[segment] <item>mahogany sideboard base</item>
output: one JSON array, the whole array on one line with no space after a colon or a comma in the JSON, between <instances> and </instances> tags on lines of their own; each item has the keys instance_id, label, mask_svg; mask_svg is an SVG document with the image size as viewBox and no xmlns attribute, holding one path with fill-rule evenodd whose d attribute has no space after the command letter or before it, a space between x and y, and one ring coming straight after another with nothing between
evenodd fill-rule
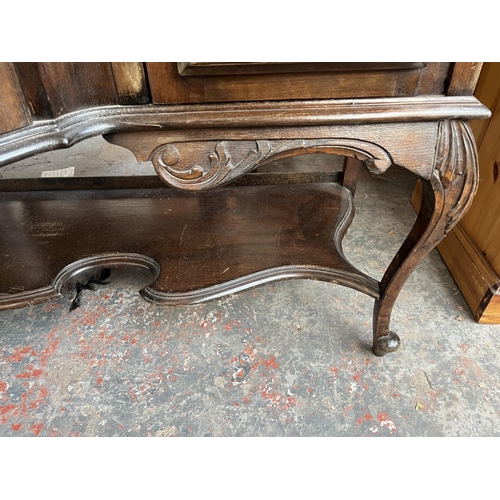
<instances>
[{"instance_id":1,"label":"mahogany sideboard base","mask_svg":"<svg viewBox=\"0 0 500 500\"><path fill-rule=\"evenodd\" d=\"M110 189L88 189L35 187L26 191L5 190L0 193L0 240L3 257L0 272L0 309L22 307L52 299L100 269L123 265L143 266L151 270L154 281L140 292L144 298L157 304L186 304L207 300L280 279L307 278L337 283L357 289L375 299L373 318L373 351L380 357L399 348L401 339L389 329L391 312L400 291L410 274L467 211L478 185L477 151L466 119L487 117L489 112L473 97L411 98L233 105L152 107L120 109L99 110L100 125L93 133L105 133L108 141L131 149L140 161L152 160L159 178L173 188L159 188L151 184L136 188L111 182ZM382 174L395 163L421 176L423 189L422 202L416 222L379 282L359 271L344 258L341 243L354 214L354 197L358 170L362 164L374 174ZM245 175L276 159L319 152L347 157L339 183L319 182L279 185L245 185ZM40 128L13 134L4 146L5 158L51 148L65 139L67 146L74 140L77 113L67 122L62 122L54 129Z\"/></svg>"}]
</instances>

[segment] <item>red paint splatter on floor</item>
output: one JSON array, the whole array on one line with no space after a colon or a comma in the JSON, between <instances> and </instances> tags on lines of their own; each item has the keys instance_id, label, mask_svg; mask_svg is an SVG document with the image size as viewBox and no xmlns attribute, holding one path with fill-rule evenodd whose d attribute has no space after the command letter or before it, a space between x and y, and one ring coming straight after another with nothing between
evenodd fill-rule
<instances>
[{"instance_id":1,"label":"red paint splatter on floor","mask_svg":"<svg viewBox=\"0 0 500 500\"><path fill-rule=\"evenodd\" d=\"M395 434L397 429L395 424L393 420L389 417L387 413L379 413L377 416L378 419L381 427L385 427L384 426L388 427L392 434Z\"/></svg>"},{"instance_id":2,"label":"red paint splatter on floor","mask_svg":"<svg viewBox=\"0 0 500 500\"><path fill-rule=\"evenodd\" d=\"M63 307L62 304L54 303L51 303L44 305L42 308L44 312L50 312L57 309L61 309Z\"/></svg>"},{"instance_id":3,"label":"red paint splatter on floor","mask_svg":"<svg viewBox=\"0 0 500 500\"><path fill-rule=\"evenodd\" d=\"M268 360L265 361L265 363L266 367L270 367L274 369L278 369L279 367L275 360L275 357L271 355Z\"/></svg>"},{"instance_id":4,"label":"red paint splatter on floor","mask_svg":"<svg viewBox=\"0 0 500 500\"><path fill-rule=\"evenodd\" d=\"M12 424L11 427L13 430L17 432L18 431L22 428L22 424Z\"/></svg>"},{"instance_id":5,"label":"red paint splatter on floor","mask_svg":"<svg viewBox=\"0 0 500 500\"><path fill-rule=\"evenodd\" d=\"M462 356L461 360L462 364L467 371L473 373L477 380L488 380L490 377L488 373L479 366L475 360L464 356Z\"/></svg>"},{"instance_id":6,"label":"red paint splatter on floor","mask_svg":"<svg viewBox=\"0 0 500 500\"><path fill-rule=\"evenodd\" d=\"M339 377L338 376L339 371L337 367L335 365L329 368L329 370L333 373L335 378Z\"/></svg>"},{"instance_id":7,"label":"red paint splatter on floor","mask_svg":"<svg viewBox=\"0 0 500 500\"><path fill-rule=\"evenodd\" d=\"M23 393L21 397L22 397L22 400L20 404L20 408L23 415L23 416L28 417L27 404L26 406L28 394L31 391L28 391L28 393Z\"/></svg>"},{"instance_id":8,"label":"red paint splatter on floor","mask_svg":"<svg viewBox=\"0 0 500 500\"><path fill-rule=\"evenodd\" d=\"M364 372L364 370L357 370L355 375L351 377L359 384L360 384L364 391L368 389L368 385L361 380L361 376Z\"/></svg>"},{"instance_id":9,"label":"red paint splatter on floor","mask_svg":"<svg viewBox=\"0 0 500 500\"><path fill-rule=\"evenodd\" d=\"M0 406L0 415L1 423L6 424L11 413L14 416L18 414L18 412L17 405L13 404L8 404L10 405Z\"/></svg>"},{"instance_id":10,"label":"red paint splatter on floor","mask_svg":"<svg viewBox=\"0 0 500 500\"><path fill-rule=\"evenodd\" d=\"M30 345L29 347L15 348L13 353L9 356L4 356L4 361L7 363L11 363L16 362L20 363L26 355L32 351L32 347Z\"/></svg>"},{"instance_id":11,"label":"red paint splatter on floor","mask_svg":"<svg viewBox=\"0 0 500 500\"><path fill-rule=\"evenodd\" d=\"M374 417L369 413L365 413L361 418L360 416L357 420L358 425L361 426L363 423L371 421L374 421Z\"/></svg>"},{"instance_id":12,"label":"red paint splatter on floor","mask_svg":"<svg viewBox=\"0 0 500 500\"><path fill-rule=\"evenodd\" d=\"M32 364L27 364L24 372L16 374L15 377L18 378L37 378L44 374L44 370L40 369L35 369L34 365Z\"/></svg>"},{"instance_id":13,"label":"red paint splatter on floor","mask_svg":"<svg viewBox=\"0 0 500 500\"><path fill-rule=\"evenodd\" d=\"M33 432L35 436L38 436L44 427L42 423L36 423L38 424L33 424L30 428L31 432Z\"/></svg>"},{"instance_id":14,"label":"red paint splatter on floor","mask_svg":"<svg viewBox=\"0 0 500 500\"><path fill-rule=\"evenodd\" d=\"M27 390L21 394L20 401L16 404L7 405L0 408L1 422L5 424L10 417L17 417L28 418L32 417L30 410L36 410L42 405L49 394L49 390L44 385L40 386L40 379L46 374L48 362L57 349L59 344L59 338L55 335L61 327L53 329L46 337L46 347L38 352L30 346L15 348L13 353L8 356L3 356L3 361L10 363L20 363L29 356L32 358L29 363L24 366L21 372L15 375L15 379L22 380L27 380L21 384ZM34 424L31 428L37 436L41 430L40 424ZM17 423L12 426L19 426L22 424Z\"/></svg>"},{"instance_id":15,"label":"red paint splatter on floor","mask_svg":"<svg viewBox=\"0 0 500 500\"><path fill-rule=\"evenodd\" d=\"M41 404L45 403L44 399L49 395L49 391L46 387L42 386L39 391L38 394L34 400L30 402L29 407L31 409L38 409L38 408Z\"/></svg>"},{"instance_id":16,"label":"red paint splatter on floor","mask_svg":"<svg viewBox=\"0 0 500 500\"><path fill-rule=\"evenodd\" d=\"M241 326L241 321L239 320L233 320L224 325L224 329L227 331L231 331L235 326Z\"/></svg>"},{"instance_id":17,"label":"red paint splatter on floor","mask_svg":"<svg viewBox=\"0 0 500 500\"><path fill-rule=\"evenodd\" d=\"M0 400L3 399L8 399L7 396L7 384L5 381L1 380L0 381Z\"/></svg>"}]
</instances>

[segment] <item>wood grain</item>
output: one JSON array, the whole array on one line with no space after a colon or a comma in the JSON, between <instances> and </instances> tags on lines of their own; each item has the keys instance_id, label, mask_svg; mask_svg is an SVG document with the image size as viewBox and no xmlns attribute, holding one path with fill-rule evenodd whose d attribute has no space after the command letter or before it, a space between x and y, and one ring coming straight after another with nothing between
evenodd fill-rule
<instances>
[{"instance_id":1,"label":"wood grain","mask_svg":"<svg viewBox=\"0 0 500 500\"><path fill-rule=\"evenodd\" d=\"M455 62L453 68L451 77L447 91L447 95L454 96L459 96L471 95L474 93L481 71L482 63L476 62Z\"/></svg>"},{"instance_id":2,"label":"wood grain","mask_svg":"<svg viewBox=\"0 0 500 500\"><path fill-rule=\"evenodd\" d=\"M490 117L490 112L473 97L456 97L420 96L408 98L330 100L278 102L193 105L122 106L102 107L95 109L86 109L50 120L39 121L28 127L0 136L0 166L49 150L70 146L85 138L119 131L166 130L184 129L194 135L196 130L217 129L221 139L230 134L230 128L247 129L245 133L227 138L251 137L251 131L258 127L266 127L282 137L293 133L298 127L312 125L316 127L336 124L355 125L364 125L405 122L409 124L420 122L431 122L458 116L464 120ZM429 168L421 165L422 170ZM278 129L282 127L285 134Z\"/></svg>"},{"instance_id":3,"label":"wood grain","mask_svg":"<svg viewBox=\"0 0 500 500\"><path fill-rule=\"evenodd\" d=\"M491 298L488 302L480 318L479 323L484 324L500 324L500 293L497 291Z\"/></svg>"},{"instance_id":4,"label":"wood grain","mask_svg":"<svg viewBox=\"0 0 500 500\"><path fill-rule=\"evenodd\" d=\"M196 179L177 182L159 162L159 154L171 145L179 151L188 150L177 158L175 169L188 171L197 164L206 174L198 179L204 181L212 163L211 154L218 158L217 143L239 143L252 142L252 151L262 151L264 141L269 143L272 150L249 168L256 168L266 161L313 152L350 156L363 160L368 160L367 165L374 173L382 173L393 163L403 166L420 176L427 178L431 176L434 157L434 151L431 145L435 144L438 125L432 122L418 123L390 124L320 127L291 127L284 129L261 128L226 130L215 129L186 131L182 130L124 133L106 135L105 139L114 144L128 148L135 154L138 161L152 160L160 176L177 187L191 187L196 190ZM232 169L231 175L239 175L240 171Z\"/></svg>"},{"instance_id":5,"label":"wood grain","mask_svg":"<svg viewBox=\"0 0 500 500\"><path fill-rule=\"evenodd\" d=\"M49 119L53 117L52 110L44 87L41 80L38 67L38 63L33 62L14 63L19 80L21 89L24 95L26 102L31 114L37 119Z\"/></svg>"},{"instance_id":6,"label":"wood grain","mask_svg":"<svg viewBox=\"0 0 500 500\"><path fill-rule=\"evenodd\" d=\"M134 62L112 62L111 66L118 96L119 104L125 105L132 104L145 104L149 102L149 94L143 64Z\"/></svg>"},{"instance_id":7,"label":"wood grain","mask_svg":"<svg viewBox=\"0 0 500 500\"><path fill-rule=\"evenodd\" d=\"M493 323L495 318L500 324L500 310L496 310L495 302L499 299L497 297L492 305L491 300L496 296L500 287L500 279L484 256L470 239L459 223L454 229L437 247L440 254L463 295L476 320L480 323Z\"/></svg>"},{"instance_id":8,"label":"wood grain","mask_svg":"<svg viewBox=\"0 0 500 500\"><path fill-rule=\"evenodd\" d=\"M20 89L15 69L12 63L0 62L0 76L1 94L0 117L0 133L2 133L21 128L31 123L31 116L26 106L26 102Z\"/></svg>"},{"instance_id":9,"label":"wood grain","mask_svg":"<svg viewBox=\"0 0 500 500\"><path fill-rule=\"evenodd\" d=\"M109 140L129 146L140 157L151 158L160 176L176 187L212 190L192 192L169 189L33 191L4 193L0 205L0 242L4 253L0 277L0 302L4 308L19 307L50 298L86 270L116 264L137 265L151 269L156 282L141 293L155 303L188 303L217 297L277 279L312 278L350 286L375 298L373 317L373 349L379 357L400 347L399 336L390 330L391 313L400 291L412 271L457 223L470 205L478 183L477 156L473 137L466 120L490 116L486 108L470 95L479 69L472 63L456 63L449 78L449 63L432 63L413 69L380 68L361 71L337 71L181 76L175 63L150 63L145 66L154 105L118 106L124 96L137 95L137 79L129 79L132 68L106 63L41 63L36 67L54 117L0 136L0 165L43 151L67 146L92 135L117 133ZM412 229L379 283L355 269L342 256L341 240L353 216L352 197L359 160L377 174L397 163L422 177L423 193L419 214ZM226 182L273 159L314 152L348 155L343 176L344 185L295 185L220 187ZM498 134L493 117L482 145L484 151L488 134ZM495 159L492 172L495 182L500 170ZM33 85L25 95L34 96Z\"/></svg>"},{"instance_id":10,"label":"wood grain","mask_svg":"<svg viewBox=\"0 0 500 500\"><path fill-rule=\"evenodd\" d=\"M118 104L118 96L110 63L38 63L40 77L50 103L53 115L57 116L88 107Z\"/></svg>"},{"instance_id":11,"label":"wood grain","mask_svg":"<svg viewBox=\"0 0 500 500\"><path fill-rule=\"evenodd\" d=\"M418 76L419 78L416 88L415 95L424 95L441 94L446 95L446 85L453 63L446 63L430 62L420 71Z\"/></svg>"},{"instance_id":12,"label":"wood grain","mask_svg":"<svg viewBox=\"0 0 500 500\"><path fill-rule=\"evenodd\" d=\"M489 110L495 110L500 100L500 62L486 62L483 65L480 77L476 88L475 95ZM492 118L484 120L475 120L471 121L471 127L475 137L478 149L480 149L485 135Z\"/></svg>"},{"instance_id":13,"label":"wood grain","mask_svg":"<svg viewBox=\"0 0 500 500\"><path fill-rule=\"evenodd\" d=\"M380 284L380 298L375 301L373 327L373 342L375 354L382 356L399 348L400 342L398 335L390 330L390 319L393 306L401 288L408 277L418 264L444 237L457 223L470 206L477 187L478 177L477 158L473 136L467 124L459 121L445 121L440 123L436 149L435 171L429 180L422 180L422 195L418 215L413 227L384 274Z\"/></svg>"},{"instance_id":14,"label":"wood grain","mask_svg":"<svg viewBox=\"0 0 500 500\"><path fill-rule=\"evenodd\" d=\"M284 100L297 99L328 99L401 96L412 96L420 93L431 94L439 94L443 92L445 79L448 73L449 63L362 63L292 63L288 65L284 63L229 64L217 63L180 63L180 73L178 63L146 63L153 103L208 103L212 102Z\"/></svg>"},{"instance_id":15,"label":"wood grain","mask_svg":"<svg viewBox=\"0 0 500 500\"><path fill-rule=\"evenodd\" d=\"M179 75L176 63L167 63L149 62L145 64L147 73L147 77L151 93L152 103L202 103L206 102L203 81L196 78L184 79Z\"/></svg>"},{"instance_id":16,"label":"wood grain","mask_svg":"<svg viewBox=\"0 0 500 500\"><path fill-rule=\"evenodd\" d=\"M351 195L348 190L334 184L304 184L306 185L230 187L207 193L189 193L168 189L77 191L48 191L2 193L0 200L0 238L4 254L0 277L0 308L22 307L35 299L42 300L50 290L60 291L79 270L78 260L86 259L81 268L103 265L101 258L113 258L122 254L125 260L142 255L158 264L159 273L146 296L157 303L207 300L222 292L229 293L265 282L294 277L320 279L347 285L376 297L378 293L378 283L357 270L344 259L340 243L353 216ZM71 271L64 280L55 277L68 265Z\"/></svg>"},{"instance_id":17,"label":"wood grain","mask_svg":"<svg viewBox=\"0 0 500 500\"><path fill-rule=\"evenodd\" d=\"M498 102L479 150L479 164L481 181L475 201L469 212L462 221L462 227L477 247L486 257L497 274L500 275L500 219L498 215L500 211L500 117L500 104Z\"/></svg>"}]
</instances>

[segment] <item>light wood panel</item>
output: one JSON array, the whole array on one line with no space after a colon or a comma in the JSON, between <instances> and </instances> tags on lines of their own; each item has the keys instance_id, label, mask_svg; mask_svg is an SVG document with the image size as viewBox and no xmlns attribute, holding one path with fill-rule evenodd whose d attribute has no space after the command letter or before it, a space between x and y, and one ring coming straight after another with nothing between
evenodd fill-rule
<instances>
[{"instance_id":1,"label":"light wood panel","mask_svg":"<svg viewBox=\"0 0 500 500\"><path fill-rule=\"evenodd\" d=\"M464 230L490 263L496 273L500 275L500 183L499 179L500 175L500 104L497 104L479 150L480 182L475 201L462 221L462 226Z\"/></svg>"},{"instance_id":2,"label":"light wood panel","mask_svg":"<svg viewBox=\"0 0 500 500\"><path fill-rule=\"evenodd\" d=\"M118 98L120 104L146 104L149 100L146 79L143 64L135 62L112 62L111 66L115 82Z\"/></svg>"},{"instance_id":3,"label":"light wood panel","mask_svg":"<svg viewBox=\"0 0 500 500\"><path fill-rule=\"evenodd\" d=\"M495 63L487 62L483 64L481 75L476 88L475 95L480 99L483 104L491 110L495 110L500 98L500 63ZM475 136L478 149L479 149L481 145L491 120L491 118L484 120L471 120L471 128Z\"/></svg>"}]
</instances>

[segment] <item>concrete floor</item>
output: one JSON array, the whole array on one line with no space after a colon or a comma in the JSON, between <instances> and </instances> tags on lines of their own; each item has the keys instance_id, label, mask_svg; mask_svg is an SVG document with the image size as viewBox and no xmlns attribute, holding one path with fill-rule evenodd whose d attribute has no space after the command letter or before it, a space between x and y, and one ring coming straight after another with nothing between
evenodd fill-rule
<instances>
[{"instance_id":1,"label":"concrete floor","mask_svg":"<svg viewBox=\"0 0 500 500\"><path fill-rule=\"evenodd\" d=\"M436 251L432 252L412 275L399 296L392 318L392 328L403 339L400 351L379 359L371 353L371 320L373 300L356 291L326 283L298 280L268 285L205 304L186 307L159 307L145 302L136 292L150 280L149 275L129 271L116 274L109 284L83 294L81 307L69 313L70 296L43 305L0 313L0 436L477 436L500 436L500 326L475 324L462 297ZM415 180L410 173L393 166L382 178L373 178L363 171L357 193L357 213L343 246L348 259L378 280L405 237L415 217L409 203ZM153 174L151 164L137 164L131 153L96 138L81 143L68 150L46 153L0 170L2 177L39 177L42 171L74 167L77 175L121 175L135 172ZM297 159L294 165L312 162L319 168L328 168L332 161L321 156Z\"/></svg>"}]
</instances>

